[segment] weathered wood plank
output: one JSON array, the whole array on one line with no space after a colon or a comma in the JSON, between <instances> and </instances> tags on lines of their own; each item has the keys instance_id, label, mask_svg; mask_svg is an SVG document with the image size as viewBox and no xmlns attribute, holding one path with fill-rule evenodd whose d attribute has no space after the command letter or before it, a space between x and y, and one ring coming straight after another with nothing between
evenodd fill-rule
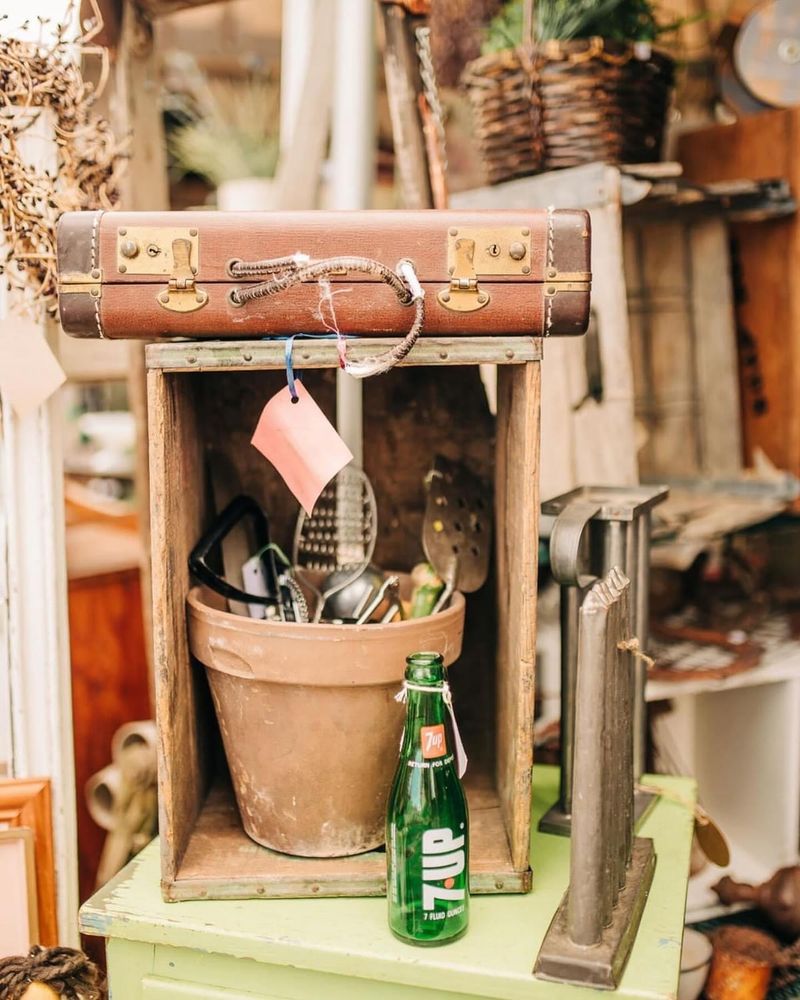
<instances>
[{"instance_id":1,"label":"weathered wood plank","mask_svg":"<svg viewBox=\"0 0 800 1000\"><path fill-rule=\"evenodd\" d=\"M200 813L176 877L166 887L167 898L173 900L205 898L214 899L261 898L288 898L300 896L365 896L384 895L386 890L386 856L382 850L344 858L300 858L274 852L255 844L245 835L229 786L216 785ZM485 775L474 774L471 767L467 785L471 814L470 888L473 893L524 892L530 890L530 874L525 863L521 869L512 862L498 796Z\"/></svg>"},{"instance_id":2,"label":"weathered wood plank","mask_svg":"<svg viewBox=\"0 0 800 1000\"><path fill-rule=\"evenodd\" d=\"M497 574L498 623L496 768L498 790L514 867L521 870L527 866L530 832L531 780L533 752L534 674L538 551L540 365L533 363L520 367L502 368L498 373L497 454L496 476Z\"/></svg>"},{"instance_id":3,"label":"weathered wood plank","mask_svg":"<svg viewBox=\"0 0 800 1000\"><path fill-rule=\"evenodd\" d=\"M582 166L549 172L535 176L520 178L497 185L453 193L450 198L450 208L481 209L493 208L528 209L533 206L565 208L601 209L618 197L623 205L634 204L646 198L653 185L648 181L620 174L619 169L599 163L591 163Z\"/></svg>"},{"instance_id":4,"label":"weathered wood plank","mask_svg":"<svg viewBox=\"0 0 800 1000\"><path fill-rule=\"evenodd\" d=\"M738 223L730 227L735 255L734 270L737 276L736 313L740 345L739 370L744 443L747 461L751 465L757 452L763 451L775 465L796 475L800 472L800 414L797 403L800 396L800 298L794 278L800 266L800 224L796 216L785 219L755 223ZM710 127L681 135L679 148L687 179L701 184L746 178L756 180L786 178L795 194L800 186L800 114L796 108L742 117L735 125Z\"/></svg>"},{"instance_id":5,"label":"weathered wood plank","mask_svg":"<svg viewBox=\"0 0 800 1000\"><path fill-rule=\"evenodd\" d=\"M285 345L283 341L225 341L221 342L165 342L147 345L147 368L168 372L191 371L211 372L245 368L254 370L285 368ZM407 366L496 364L501 365L521 364L541 359L543 342L538 338L477 338L464 338L425 338L420 340L401 364ZM295 368L339 368L339 356L335 340L315 341L298 339L294 344L293 363ZM365 339L348 341L348 358L357 361L387 350L400 341L390 340Z\"/></svg>"},{"instance_id":6,"label":"weathered wood plank","mask_svg":"<svg viewBox=\"0 0 800 1000\"><path fill-rule=\"evenodd\" d=\"M418 95L421 89L421 81L409 15L399 4L381 4L381 14L385 35L384 68L399 182L404 207L408 209L429 208L434 205L424 135L418 107Z\"/></svg>"},{"instance_id":7,"label":"weathered wood plank","mask_svg":"<svg viewBox=\"0 0 800 1000\"><path fill-rule=\"evenodd\" d=\"M736 332L729 258L729 237L727 224L722 216L699 216L690 225L692 282L691 299L695 353L697 392L699 403L699 425L698 430L704 473L715 478L734 478L742 469L743 455Z\"/></svg>"},{"instance_id":8,"label":"weathered wood plank","mask_svg":"<svg viewBox=\"0 0 800 1000\"><path fill-rule=\"evenodd\" d=\"M188 554L203 528L203 498L202 437L197 431L190 393L176 391L175 381L157 371L148 373L148 397L150 440L152 575L154 635L153 647L159 744L159 799L162 860L164 879L174 878L205 794L208 770L207 757L214 747L202 720L208 716L204 703L208 699L204 678L196 678L189 651L185 621L185 598L189 588Z\"/></svg>"},{"instance_id":9,"label":"weathered wood plank","mask_svg":"<svg viewBox=\"0 0 800 1000\"><path fill-rule=\"evenodd\" d=\"M121 206L129 210L155 210L169 208L169 193L166 146L159 95L161 83L161 57L155 48L152 27L145 14L136 4L128 2L121 7L121 30L115 65L115 86L112 101L114 124L120 135L130 134L133 138L130 144L128 167L122 179ZM128 363L127 380L130 406L136 425L136 492L138 497L146 498L149 490L146 374L143 345L133 341L127 345ZM143 615L147 655L152 675L152 639L153 633L151 568L149 559L145 557L141 569ZM150 545L150 529L148 503L142 501L139 505L139 527L143 551L148 554Z\"/></svg>"},{"instance_id":10,"label":"weathered wood plank","mask_svg":"<svg viewBox=\"0 0 800 1000\"><path fill-rule=\"evenodd\" d=\"M701 476L720 478L735 476L742 464L736 346L726 221L718 211L640 216L627 220L626 247L630 272L629 314L636 389L636 415L647 437L639 453L640 473L646 478Z\"/></svg>"}]
</instances>

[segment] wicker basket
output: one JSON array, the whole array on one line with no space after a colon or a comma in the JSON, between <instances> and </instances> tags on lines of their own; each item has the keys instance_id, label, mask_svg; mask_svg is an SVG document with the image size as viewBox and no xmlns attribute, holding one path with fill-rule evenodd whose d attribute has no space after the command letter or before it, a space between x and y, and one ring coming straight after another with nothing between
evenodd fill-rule
<instances>
[{"instance_id":1,"label":"wicker basket","mask_svg":"<svg viewBox=\"0 0 800 1000\"><path fill-rule=\"evenodd\" d=\"M509 49L473 60L466 68L463 79L469 93L475 124L475 133L489 181L495 183L536 172L574 166L587 162L628 163L651 162L660 158L664 125L674 74L674 62L667 54L641 46L593 38L565 42L549 41L533 49Z\"/></svg>"}]
</instances>

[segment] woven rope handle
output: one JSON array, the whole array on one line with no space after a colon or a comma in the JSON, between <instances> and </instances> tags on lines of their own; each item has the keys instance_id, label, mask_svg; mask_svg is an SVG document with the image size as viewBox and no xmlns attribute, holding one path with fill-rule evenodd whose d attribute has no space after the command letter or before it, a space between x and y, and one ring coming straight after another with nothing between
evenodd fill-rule
<instances>
[{"instance_id":1,"label":"woven rope handle","mask_svg":"<svg viewBox=\"0 0 800 1000\"><path fill-rule=\"evenodd\" d=\"M418 340L424 323L424 292L411 261L401 259L394 271L379 261L365 257L342 256L313 262L306 253L297 253L291 256L254 261L231 260L228 264L228 274L234 278L267 275L268 279L257 284L232 288L227 298L232 306L241 307L255 300L276 295L303 282L327 283L333 275L355 271L376 277L391 287L402 305L415 307L415 317L409 331L400 343L378 355L355 362L348 361L344 353L342 365L345 371L357 378L364 378L388 371L406 357ZM340 337L335 318L332 326L325 322L326 327Z\"/></svg>"}]
</instances>

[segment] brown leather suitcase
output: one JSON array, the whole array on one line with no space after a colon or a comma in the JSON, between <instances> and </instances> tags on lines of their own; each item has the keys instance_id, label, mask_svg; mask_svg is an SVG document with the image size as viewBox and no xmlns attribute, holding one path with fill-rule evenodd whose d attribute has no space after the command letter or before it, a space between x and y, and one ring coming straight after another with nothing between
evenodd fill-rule
<instances>
[{"instance_id":1,"label":"brown leather suitcase","mask_svg":"<svg viewBox=\"0 0 800 1000\"><path fill-rule=\"evenodd\" d=\"M470 211L276 212L272 213L168 212L65 213L58 230L59 303L62 327L73 336L119 338L255 338L273 334L341 332L379 337L405 337L416 323L420 335L571 335L584 333L588 322L590 283L590 220L584 210Z\"/></svg>"}]
</instances>

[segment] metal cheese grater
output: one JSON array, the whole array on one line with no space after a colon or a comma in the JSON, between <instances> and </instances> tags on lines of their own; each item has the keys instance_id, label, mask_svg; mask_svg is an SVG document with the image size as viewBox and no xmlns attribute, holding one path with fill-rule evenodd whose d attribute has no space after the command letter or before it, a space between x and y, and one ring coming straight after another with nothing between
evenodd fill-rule
<instances>
[{"instance_id":1,"label":"metal cheese grater","mask_svg":"<svg viewBox=\"0 0 800 1000\"><path fill-rule=\"evenodd\" d=\"M375 548L377 529L377 507L371 483L362 470L350 464L340 471L322 491L310 515L301 509L295 528L292 559L295 571L317 596L317 603L313 619L314 623L321 620L326 601L358 578L369 566ZM337 573L335 582L318 584L332 573Z\"/></svg>"}]
</instances>

